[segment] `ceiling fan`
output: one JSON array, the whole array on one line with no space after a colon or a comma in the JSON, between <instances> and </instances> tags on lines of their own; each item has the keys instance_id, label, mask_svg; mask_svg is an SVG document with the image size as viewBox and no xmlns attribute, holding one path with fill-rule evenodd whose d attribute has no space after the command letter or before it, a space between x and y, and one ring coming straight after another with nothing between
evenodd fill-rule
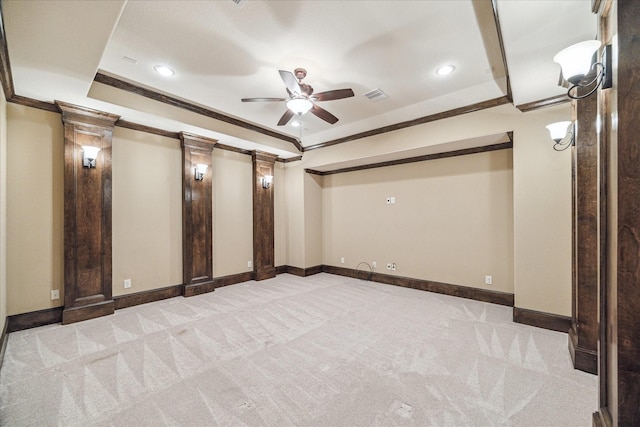
<instances>
[{"instance_id":1,"label":"ceiling fan","mask_svg":"<svg viewBox=\"0 0 640 427\"><path fill-rule=\"evenodd\" d=\"M302 83L307 74L306 70L302 68L296 68L293 73L283 70L279 70L280 75L286 87L289 98L244 98L240 100L243 102L278 102L287 101L287 109L278 122L278 126L286 125L291 119L296 114L300 116L310 111L314 115L327 122L334 125L339 119L326 110L314 104L319 101L327 101L353 97L354 93L352 89L344 89L334 90L313 94L313 88L309 85Z\"/></svg>"}]
</instances>

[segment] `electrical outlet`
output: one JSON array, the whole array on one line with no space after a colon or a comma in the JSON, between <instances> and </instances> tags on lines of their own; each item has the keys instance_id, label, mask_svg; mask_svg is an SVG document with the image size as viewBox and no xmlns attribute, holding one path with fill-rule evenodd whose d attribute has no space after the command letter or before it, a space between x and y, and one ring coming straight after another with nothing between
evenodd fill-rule
<instances>
[{"instance_id":1,"label":"electrical outlet","mask_svg":"<svg viewBox=\"0 0 640 427\"><path fill-rule=\"evenodd\" d=\"M124 279L124 288L126 289L131 288L132 284L131 279Z\"/></svg>"},{"instance_id":2,"label":"electrical outlet","mask_svg":"<svg viewBox=\"0 0 640 427\"><path fill-rule=\"evenodd\" d=\"M390 197L390 204L395 204L396 202L396 198L394 197Z\"/></svg>"},{"instance_id":3,"label":"electrical outlet","mask_svg":"<svg viewBox=\"0 0 640 427\"><path fill-rule=\"evenodd\" d=\"M252 268L252 262L250 259L247 263L247 267L250 268Z\"/></svg>"},{"instance_id":4,"label":"electrical outlet","mask_svg":"<svg viewBox=\"0 0 640 427\"><path fill-rule=\"evenodd\" d=\"M342 257L340 259L341 264L344 264L345 263L345 259L346 258Z\"/></svg>"},{"instance_id":5,"label":"electrical outlet","mask_svg":"<svg viewBox=\"0 0 640 427\"><path fill-rule=\"evenodd\" d=\"M60 291L58 290L51 290L51 300L56 300L60 299Z\"/></svg>"},{"instance_id":6,"label":"electrical outlet","mask_svg":"<svg viewBox=\"0 0 640 427\"><path fill-rule=\"evenodd\" d=\"M392 263L391 266L391 270L395 271L396 269L396 263Z\"/></svg>"},{"instance_id":7,"label":"electrical outlet","mask_svg":"<svg viewBox=\"0 0 640 427\"><path fill-rule=\"evenodd\" d=\"M391 263L387 263L387 269L390 270L392 269L392 265Z\"/></svg>"},{"instance_id":8,"label":"electrical outlet","mask_svg":"<svg viewBox=\"0 0 640 427\"><path fill-rule=\"evenodd\" d=\"M376 268L377 266L376 261L373 261L372 264L372 268Z\"/></svg>"},{"instance_id":9,"label":"electrical outlet","mask_svg":"<svg viewBox=\"0 0 640 427\"><path fill-rule=\"evenodd\" d=\"M488 275L486 276L485 277L485 284L490 285L492 285L492 276Z\"/></svg>"}]
</instances>

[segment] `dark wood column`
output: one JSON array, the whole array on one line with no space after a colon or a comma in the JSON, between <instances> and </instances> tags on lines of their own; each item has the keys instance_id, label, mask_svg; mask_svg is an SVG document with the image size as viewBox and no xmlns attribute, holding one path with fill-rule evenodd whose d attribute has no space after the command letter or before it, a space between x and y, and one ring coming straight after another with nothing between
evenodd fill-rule
<instances>
[{"instance_id":1,"label":"dark wood column","mask_svg":"<svg viewBox=\"0 0 640 427\"><path fill-rule=\"evenodd\" d=\"M574 368L594 374L598 372L597 353L598 327L598 267L599 263L598 248L598 139L596 126L597 112L597 96L591 96L579 101L576 106L577 118L575 126L574 172L574 228L574 281L572 301L572 324L569 334L569 346Z\"/></svg>"},{"instance_id":2,"label":"dark wood column","mask_svg":"<svg viewBox=\"0 0 640 427\"><path fill-rule=\"evenodd\" d=\"M180 135L183 160L183 232L183 264L184 296L191 296L213 291L215 287L213 277L212 252L212 153L216 140L182 132ZM207 169L200 179L196 179L196 169L198 164L206 165Z\"/></svg>"},{"instance_id":3,"label":"dark wood column","mask_svg":"<svg viewBox=\"0 0 640 427\"><path fill-rule=\"evenodd\" d=\"M64 306L62 323L66 324L114 313L114 302L112 298L112 177L111 159L112 147L112 134L115 123L119 116L60 102L56 102L61 112L64 127ZM100 149L91 168L83 166L83 146L92 146Z\"/></svg>"},{"instance_id":4,"label":"dark wood column","mask_svg":"<svg viewBox=\"0 0 640 427\"><path fill-rule=\"evenodd\" d=\"M600 38L603 43L613 43L613 49L617 51L617 74L614 74L613 89L599 90L602 153L601 160L606 166L605 194L608 208L602 217L606 225L604 256L606 274L600 294L600 355L601 359L599 376L600 408L593 418L593 424L597 426L640 426L640 420L640 63L640 2L632 0L594 2L600 18Z\"/></svg>"},{"instance_id":5,"label":"dark wood column","mask_svg":"<svg viewBox=\"0 0 640 427\"><path fill-rule=\"evenodd\" d=\"M263 182L263 178L267 176L273 177L274 173L274 165L277 155L254 151L252 156L253 162L253 252L255 280L262 280L275 277L276 271L274 264L274 205L273 190L275 182L270 184L268 188L264 188Z\"/></svg>"}]
</instances>

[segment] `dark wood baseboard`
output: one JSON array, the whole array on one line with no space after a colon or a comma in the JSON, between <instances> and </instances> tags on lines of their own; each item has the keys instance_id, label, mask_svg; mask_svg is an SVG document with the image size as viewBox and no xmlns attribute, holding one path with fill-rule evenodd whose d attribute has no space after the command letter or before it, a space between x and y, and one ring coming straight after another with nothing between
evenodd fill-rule
<instances>
[{"instance_id":1,"label":"dark wood baseboard","mask_svg":"<svg viewBox=\"0 0 640 427\"><path fill-rule=\"evenodd\" d=\"M8 339L8 322L9 324L8 317L7 319L6 317L5 322L0 339L0 371L1 369L4 358L5 353Z\"/></svg>"},{"instance_id":2,"label":"dark wood baseboard","mask_svg":"<svg viewBox=\"0 0 640 427\"><path fill-rule=\"evenodd\" d=\"M116 296L113 298L115 303L115 309L120 309L143 304L175 297L182 295L184 291L184 286L181 284L167 287L139 292L123 295Z\"/></svg>"},{"instance_id":3,"label":"dark wood baseboard","mask_svg":"<svg viewBox=\"0 0 640 427\"><path fill-rule=\"evenodd\" d=\"M112 299L84 306L70 308L62 310L62 324L69 324L91 319L111 314L113 314L115 310L115 304Z\"/></svg>"},{"instance_id":4,"label":"dark wood baseboard","mask_svg":"<svg viewBox=\"0 0 640 427\"><path fill-rule=\"evenodd\" d=\"M302 277L306 277L320 273L323 271L323 265L319 265L307 268L303 268L285 265L276 267L276 274L281 274L286 273Z\"/></svg>"},{"instance_id":5,"label":"dark wood baseboard","mask_svg":"<svg viewBox=\"0 0 640 427\"><path fill-rule=\"evenodd\" d=\"M573 363L574 369L581 370L581 371L596 375L598 374L598 356L596 352L582 348L577 345L577 333L574 328L570 328L568 340L568 348Z\"/></svg>"},{"instance_id":6,"label":"dark wood baseboard","mask_svg":"<svg viewBox=\"0 0 640 427\"><path fill-rule=\"evenodd\" d=\"M513 312L513 320L515 323L519 323L554 331L568 333L571 326L571 318L569 317L542 312L522 308L514 307Z\"/></svg>"},{"instance_id":7,"label":"dark wood baseboard","mask_svg":"<svg viewBox=\"0 0 640 427\"><path fill-rule=\"evenodd\" d=\"M611 416L607 408L600 408L599 412L594 412L592 418L592 427L613 427L613 424Z\"/></svg>"},{"instance_id":8,"label":"dark wood baseboard","mask_svg":"<svg viewBox=\"0 0 640 427\"><path fill-rule=\"evenodd\" d=\"M55 307L26 313L8 316L6 323L8 333L24 330L56 323L61 323L62 319L63 307Z\"/></svg>"},{"instance_id":9,"label":"dark wood baseboard","mask_svg":"<svg viewBox=\"0 0 640 427\"><path fill-rule=\"evenodd\" d=\"M248 272L219 277L214 279L215 287L217 288L245 282L255 280L255 274L252 270Z\"/></svg>"},{"instance_id":10,"label":"dark wood baseboard","mask_svg":"<svg viewBox=\"0 0 640 427\"><path fill-rule=\"evenodd\" d=\"M206 293L212 292L216 289L215 281L210 281L206 282L186 285L184 287L184 294L183 292L184 297L189 297L199 295Z\"/></svg>"},{"instance_id":11,"label":"dark wood baseboard","mask_svg":"<svg viewBox=\"0 0 640 427\"><path fill-rule=\"evenodd\" d=\"M322 271L327 273L362 279L368 276L371 281L398 286L438 293L463 298L513 307L514 303L514 295L509 293L494 291L432 281L377 273L370 273L365 271L333 266L324 265Z\"/></svg>"}]
</instances>

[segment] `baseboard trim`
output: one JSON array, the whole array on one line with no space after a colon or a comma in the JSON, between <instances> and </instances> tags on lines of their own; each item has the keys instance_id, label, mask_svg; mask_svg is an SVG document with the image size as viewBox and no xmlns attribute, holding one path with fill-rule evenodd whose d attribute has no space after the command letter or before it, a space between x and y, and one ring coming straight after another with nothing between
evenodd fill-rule
<instances>
[{"instance_id":1,"label":"baseboard trim","mask_svg":"<svg viewBox=\"0 0 640 427\"><path fill-rule=\"evenodd\" d=\"M214 279L214 283L216 288L222 287L244 282L255 280L255 273L252 271L248 272L242 273L219 277Z\"/></svg>"},{"instance_id":2,"label":"baseboard trim","mask_svg":"<svg viewBox=\"0 0 640 427\"><path fill-rule=\"evenodd\" d=\"M175 297L183 295L184 290L184 286L180 284L167 287L132 293L113 297L115 304L115 309L120 309L153 302Z\"/></svg>"},{"instance_id":3,"label":"baseboard trim","mask_svg":"<svg viewBox=\"0 0 640 427\"><path fill-rule=\"evenodd\" d=\"M572 326L569 331L568 347L574 368L590 374L597 375L598 371L598 357L597 352L583 348L578 345L577 332Z\"/></svg>"},{"instance_id":4,"label":"baseboard trim","mask_svg":"<svg viewBox=\"0 0 640 427\"><path fill-rule=\"evenodd\" d=\"M8 333L24 330L47 325L62 322L63 307L55 307L26 313L8 316L6 323Z\"/></svg>"},{"instance_id":5,"label":"baseboard trim","mask_svg":"<svg viewBox=\"0 0 640 427\"><path fill-rule=\"evenodd\" d=\"M571 327L571 318L564 316L548 313L533 310L516 307L513 308L513 322L559 332L568 333Z\"/></svg>"},{"instance_id":6,"label":"baseboard trim","mask_svg":"<svg viewBox=\"0 0 640 427\"><path fill-rule=\"evenodd\" d=\"M9 324L8 318L5 318L5 321L1 336L0 337L0 370L1 370L3 362L7 344L8 340L8 322Z\"/></svg>"},{"instance_id":7,"label":"baseboard trim","mask_svg":"<svg viewBox=\"0 0 640 427\"><path fill-rule=\"evenodd\" d=\"M398 286L421 290L485 302L513 307L514 303L514 295L510 293L481 289L420 279L376 273L365 272L358 270L327 265L323 265L322 271L327 273L356 278L362 278L363 273L370 277L371 281Z\"/></svg>"},{"instance_id":8,"label":"baseboard trim","mask_svg":"<svg viewBox=\"0 0 640 427\"><path fill-rule=\"evenodd\" d=\"M62 324L65 325L108 315L113 314L115 310L115 304L113 299L108 300L84 306L74 307L67 309L63 309L62 316Z\"/></svg>"},{"instance_id":9,"label":"baseboard trim","mask_svg":"<svg viewBox=\"0 0 640 427\"><path fill-rule=\"evenodd\" d=\"M303 268L286 265L276 267L276 274L282 274L286 273L295 275L301 277L305 277L321 273L323 270L324 265L319 265L307 268Z\"/></svg>"}]
</instances>

